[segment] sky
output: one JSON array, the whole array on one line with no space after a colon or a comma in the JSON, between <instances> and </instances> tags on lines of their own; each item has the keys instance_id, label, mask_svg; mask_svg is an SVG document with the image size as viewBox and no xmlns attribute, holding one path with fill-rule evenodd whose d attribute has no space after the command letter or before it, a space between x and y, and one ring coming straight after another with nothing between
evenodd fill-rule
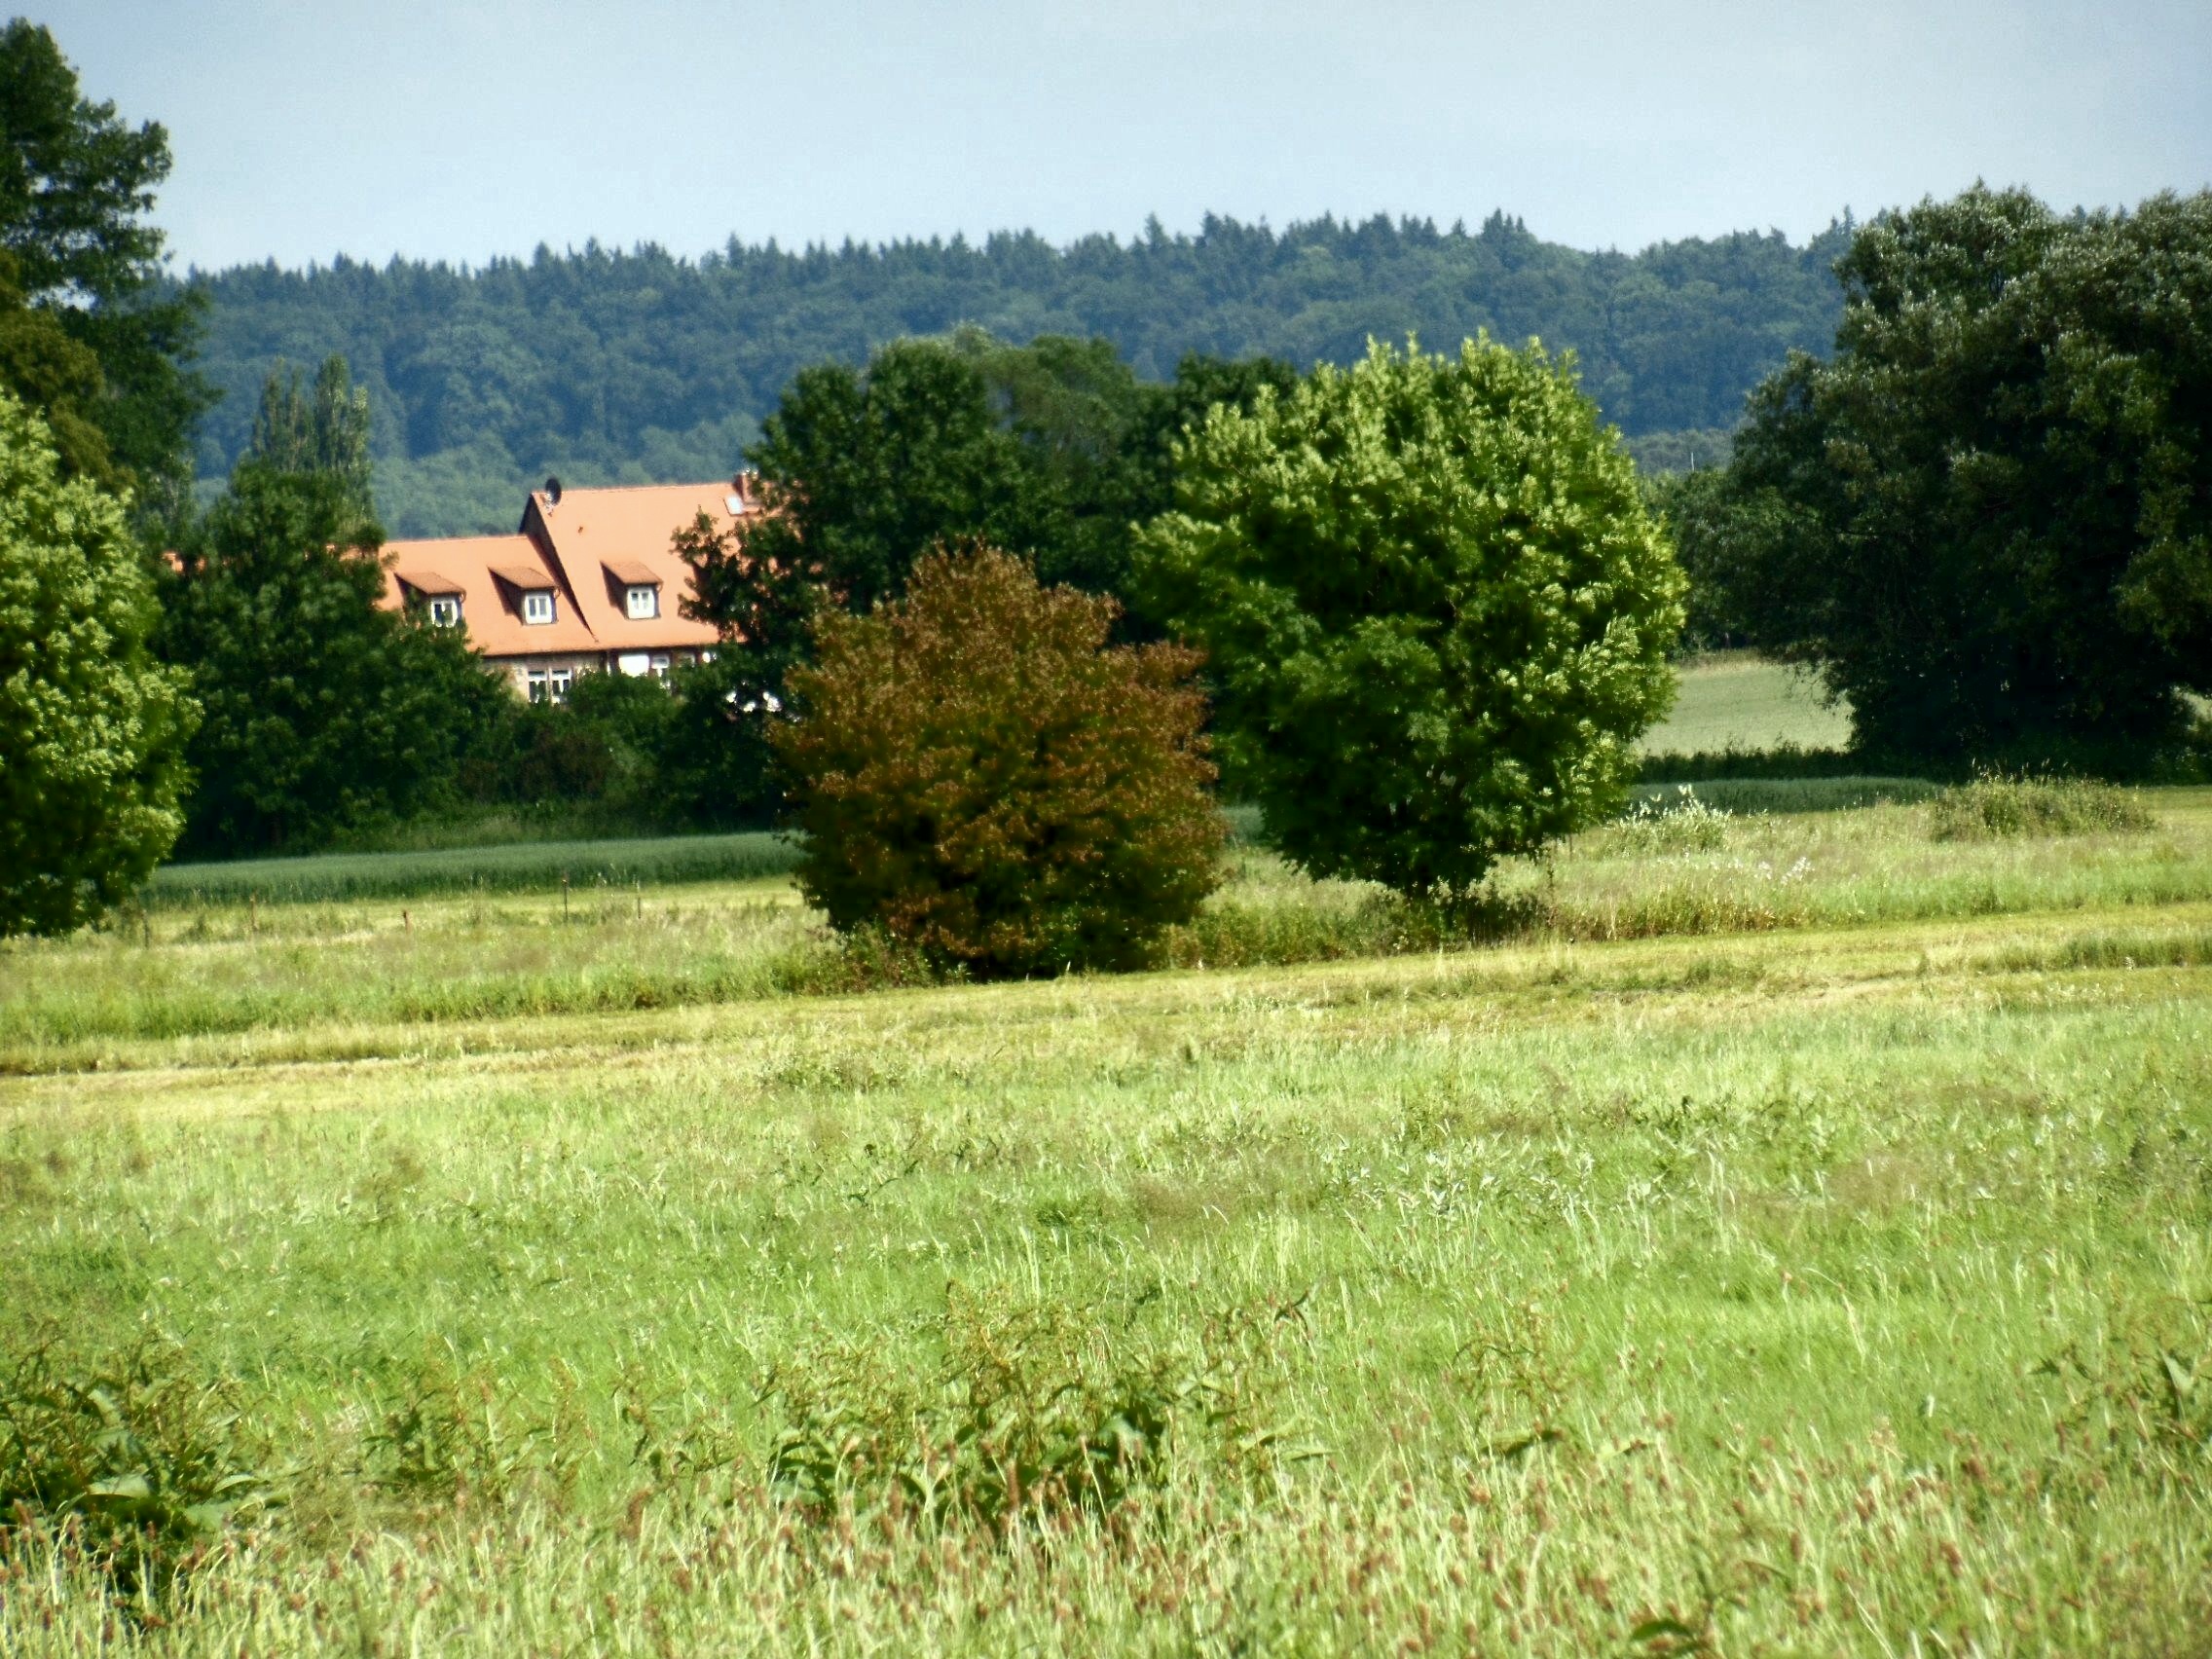
<instances>
[{"instance_id":1,"label":"sky","mask_svg":"<svg viewBox=\"0 0 2212 1659\"><path fill-rule=\"evenodd\" d=\"M2212 0L1161 0L713 3L708 0L60 0L29 15L51 27L91 96L168 127L175 167L156 209L179 267L419 257L476 263L535 248L653 242L687 256L740 240L864 242L1030 228L1058 243L1094 232L1195 231L1208 211L1280 226L1325 213L1477 220L1501 207L1543 238L1592 249L1770 227L1802 240L1850 208L1862 216L1972 183L2024 184L2059 206L2129 203L2159 190L2212 187Z\"/></svg>"}]
</instances>

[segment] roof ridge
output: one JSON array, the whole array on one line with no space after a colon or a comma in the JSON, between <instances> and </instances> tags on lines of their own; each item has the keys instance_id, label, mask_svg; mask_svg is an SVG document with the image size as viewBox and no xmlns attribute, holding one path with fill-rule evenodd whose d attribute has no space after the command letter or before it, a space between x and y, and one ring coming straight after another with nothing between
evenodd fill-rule
<instances>
[{"instance_id":1,"label":"roof ridge","mask_svg":"<svg viewBox=\"0 0 2212 1659\"><path fill-rule=\"evenodd\" d=\"M565 500L571 496L589 493L611 493L625 491L690 489L728 489L732 480L726 478L700 482L681 481L672 483L584 486L563 486L561 499ZM529 492L534 496L542 498L547 494L541 487Z\"/></svg>"}]
</instances>

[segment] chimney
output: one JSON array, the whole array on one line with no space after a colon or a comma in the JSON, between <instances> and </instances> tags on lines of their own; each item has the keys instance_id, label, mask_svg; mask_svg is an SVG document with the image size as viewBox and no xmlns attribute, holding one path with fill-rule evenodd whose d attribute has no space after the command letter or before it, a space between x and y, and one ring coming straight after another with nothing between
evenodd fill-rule
<instances>
[{"instance_id":1,"label":"chimney","mask_svg":"<svg viewBox=\"0 0 2212 1659\"><path fill-rule=\"evenodd\" d=\"M548 506L557 506L562 498L562 485L558 476L548 476L545 482L543 491Z\"/></svg>"}]
</instances>

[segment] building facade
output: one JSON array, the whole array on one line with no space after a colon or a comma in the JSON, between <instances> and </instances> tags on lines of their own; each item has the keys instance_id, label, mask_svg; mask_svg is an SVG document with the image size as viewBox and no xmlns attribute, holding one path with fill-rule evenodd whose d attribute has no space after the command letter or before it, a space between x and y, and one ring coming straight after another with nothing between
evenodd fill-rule
<instances>
[{"instance_id":1,"label":"building facade","mask_svg":"<svg viewBox=\"0 0 2212 1659\"><path fill-rule=\"evenodd\" d=\"M704 513L717 530L726 531L759 510L749 474L712 484L563 490L557 478L529 495L515 535L389 542L385 547L387 608L419 608L435 624L462 628L471 645L532 700L564 700L577 674L597 672L664 676L677 664L711 658L719 637L714 626L684 617L682 603L692 594L690 567L673 551L673 536Z\"/></svg>"}]
</instances>

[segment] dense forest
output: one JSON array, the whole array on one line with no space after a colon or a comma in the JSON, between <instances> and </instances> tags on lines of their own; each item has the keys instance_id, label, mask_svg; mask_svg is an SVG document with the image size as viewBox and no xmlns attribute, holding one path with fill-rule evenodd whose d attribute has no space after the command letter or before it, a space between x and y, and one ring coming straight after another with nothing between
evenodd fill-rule
<instances>
[{"instance_id":1,"label":"dense forest","mask_svg":"<svg viewBox=\"0 0 2212 1659\"><path fill-rule=\"evenodd\" d=\"M651 247L537 253L473 270L396 260L382 268L347 260L302 272L245 266L200 277L211 302L199 369L224 395L201 426L199 472L217 479L247 446L258 390L277 358L308 365L341 351L372 399L378 501L393 535L435 535L509 527L524 484L556 470L572 482L639 482L716 475L733 466L796 370L822 360L859 361L884 341L972 323L1015 342L1046 333L1105 337L1146 378L1166 378L1184 353L1274 354L1299 364L1356 359L1370 335L1448 347L1482 328L1511 343L1532 336L1579 353L1585 385L1648 462L1672 468L1701 456L1719 461L1749 390L1793 348L1826 350L1842 309L1831 268L1852 233L1840 223L1800 248L1776 232L1662 243L1637 254L1581 251L1538 240L1518 220L1496 213L1475 231L1414 220L1317 221L1276 230L1210 217L1198 236L1089 237L1061 249L1031 234L795 251L738 243L694 261Z\"/></svg>"}]
</instances>

